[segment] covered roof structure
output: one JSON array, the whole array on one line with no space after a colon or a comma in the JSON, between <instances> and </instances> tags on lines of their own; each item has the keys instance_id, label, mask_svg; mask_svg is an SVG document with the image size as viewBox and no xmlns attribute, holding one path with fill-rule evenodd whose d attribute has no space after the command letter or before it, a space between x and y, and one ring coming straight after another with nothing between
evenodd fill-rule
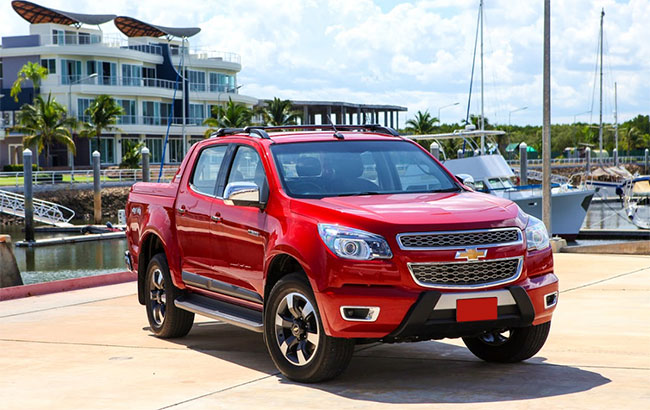
<instances>
[{"instance_id":1,"label":"covered roof structure","mask_svg":"<svg viewBox=\"0 0 650 410\"><path fill-rule=\"evenodd\" d=\"M99 15L83 14L57 10L26 1L12 1L12 7L19 15L32 24L51 23L80 26L81 24L96 25L102 24L112 20L117 16L113 14Z\"/></svg>"},{"instance_id":2,"label":"covered roof structure","mask_svg":"<svg viewBox=\"0 0 650 410\"><path fill-rule=\"evenodd\" d=\"M195 35L200 32L201 29L197 27L191 28L176 28L152 25L130 17L124 16L119 16L114 19L114 23L120 31L128 37L161 37L165 36L178 37L190 37Z\"/></svg>"}]
</instances>

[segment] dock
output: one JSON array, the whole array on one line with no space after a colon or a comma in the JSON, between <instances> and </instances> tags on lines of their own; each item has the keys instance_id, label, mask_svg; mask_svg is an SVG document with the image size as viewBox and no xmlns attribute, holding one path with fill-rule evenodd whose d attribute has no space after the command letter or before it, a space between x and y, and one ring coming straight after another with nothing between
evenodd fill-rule
<instances>
[{"instance_id":1,"label":"dock","mask_svg":"<svg viewBox=\"0 0 650 410\"><path fill-rule=\"evenodd\" d=\"M0 302L0 365L3 370L0 391L4 408L181 409L209 408L248 409L294 408L297 399L311 409L390 409L453 408L492 409L564 408L579 409L619 408L640 409L650 407L648 384L650 377L650 322L647 315L650 310L650 256L555 254L555 271L560 278L561 293L548 342L534 358L519 364L492 364L479 361L456 339L415 343L358 345L350 366L340 378L326 383L303 385L289 381L278 373L266 351L261 335L198 316L191 333L185 338L163 340L151 336L144 308L137 303L136 282L126 283Z\"/></svg>"}]
</instances>

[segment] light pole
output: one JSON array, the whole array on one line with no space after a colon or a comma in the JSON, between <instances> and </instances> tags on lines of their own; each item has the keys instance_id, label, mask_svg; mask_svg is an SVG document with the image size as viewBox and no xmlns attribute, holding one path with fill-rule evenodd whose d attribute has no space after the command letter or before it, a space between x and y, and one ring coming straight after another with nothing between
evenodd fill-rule
<instances>
[{"instance_id":1,"label":"light pole","mask_svg":"<svg viewBox=\"0 0 650 410\"><path fill-rule=\"evenodd\" d=\"M459 105L459 102L454 102L456 103L449 104L438 108L438 123L441 124L440 113L442 109L457 105Z\"/></svg>"},{"instance_id":2,"label":"light pole","mask_svg":"<svg viewBox=\"0 0 650 410\"><path fill-rule=\"evenodd\" d=\"M587 111L576 114L574 114L574 117L573 124L577 123L576 122L577 117L585 114L593 112L591 110L587 110Z\"/></svg>"},{"instance_id":3,"label":"light pole","mask_svg":"<svg viewBox=\"0 0 650 410\"><path fill-rule=\"evenodd\" d=\"M511 125L511 114L516 112L525 110L529 107L525 106L523 107L521 107L514 110L509 111L509 118L508 125Z\"/></svg>"},{"instance_id":4,"label":"light pole","mask_svg":"<svg viewBox=\"0 0 650 410\"><path fill-rule=\"evenodd\" d=\"M70 116L72 113L72 96L71 98L72 90L72 85L82 83L83 81L97 77L97 73L90 74L92 75L75 80L70 79L69 83L68 96L68 112ZM74 156L70 150L69 153L69 161L71 165L71 181L74 181ZM70 135L72 139L72 129L70 129ZM99 146L98 149L99 151Z\"/></svg>"}]
</instances>

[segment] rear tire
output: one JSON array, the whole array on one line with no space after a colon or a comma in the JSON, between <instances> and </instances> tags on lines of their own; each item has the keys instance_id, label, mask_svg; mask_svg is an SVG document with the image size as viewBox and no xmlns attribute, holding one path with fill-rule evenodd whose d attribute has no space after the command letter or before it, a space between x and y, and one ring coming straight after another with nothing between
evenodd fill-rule
<instances>
[{"instance_id":1,"label":"rear tire","mask_svg":"<svg viewBox=\"0 0 650 410\"><path fill-rule=\"evenodd\" d=\"M182 291L174 286L171 277L166 259L164 253L159 253L153 257L149 263L145 279L145 305L151 329L156 336L162 338L173 338L186 336L193 324L194 317L194 313L183 310L175 306L175 300L182 295Z\"/></svg>"},{"instance_id":2,"label":"rear tire","mask_svg":"<svg viewBox=\"0 0 650 410\"><path fill-rule=\"evenodd\" d=\"M539 325L520 328L516 328L505 331L497 331L470 338L463 338L464 343L474 355L483 360L490 362L510 363L522 361L533 357L543 346L550 331L551 321Z\"/></svg>"},{"instance_id":3,"label":"rear tire","mask_svg":"<svg viewBox=\"0 0 650 410\"><path fill-rule=\"evenodd\" d=\"M269 353L277 368L289 379L305 383L314 383L334 378L346 369L351 359L354 349L354 340L330 337L324 333L321 317L311 287L303 274L293 273L282 278L271 290L264 312L264 337Z\"/></svg>"}]
</instances>

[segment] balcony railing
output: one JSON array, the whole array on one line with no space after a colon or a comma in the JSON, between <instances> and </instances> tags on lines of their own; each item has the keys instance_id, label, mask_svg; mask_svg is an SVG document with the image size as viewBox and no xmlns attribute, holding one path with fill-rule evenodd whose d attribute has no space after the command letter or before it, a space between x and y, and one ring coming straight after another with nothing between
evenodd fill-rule
<instances>
[{"instance_id":1,"label":"balcony railing","mask_svg":"<svg viewBox=\"0 0 650 410\"><path fill-rule=\"evenodd\" d=\"M223 61L232 63L241 64L241 57L236 53L199 48L179 47L172 47L171 52L172 56L176 56L180 55L181 51L185 51L185 56L201 60L206 60Z\"/></svg>"},{"instance_id":2,"label":"balcony railing","mask_svg":"<svg viewBox=\"0 0 650 410\"><path fill-rule=\"evenodd\" d=\"M118 35L105 35L101 36L97 34L93 34L86 36L81 33L75 33L73 34L65 34L41 35L41 45L69 46L70 45L82 45L95 46L99 44L108 47L115 48L128 49L150 54L158 55L162 55L162 46L145 43L139 43L129 40L123 38Z\"/></svg>"},{"instance_id":3,"label":"balcony railing","mask_svg":"<svg viewBox=\"0 0 650 410\"><path fill-rule=\"evenodd\" d=\"M113 86L136 87L147 87L174 90L175 86L175 81L153 78L128 77L114 76L105 76L89 78L87 76L75 75L58 76L58 85L76 85L80 84L87 85ZM189 92L198 92L238 94L239 88L226 84L211 84L189 83ZM179 82L179 92L182 86ZM47 78L53 78L53 75Z\"/></svg>"}]
</instances>

